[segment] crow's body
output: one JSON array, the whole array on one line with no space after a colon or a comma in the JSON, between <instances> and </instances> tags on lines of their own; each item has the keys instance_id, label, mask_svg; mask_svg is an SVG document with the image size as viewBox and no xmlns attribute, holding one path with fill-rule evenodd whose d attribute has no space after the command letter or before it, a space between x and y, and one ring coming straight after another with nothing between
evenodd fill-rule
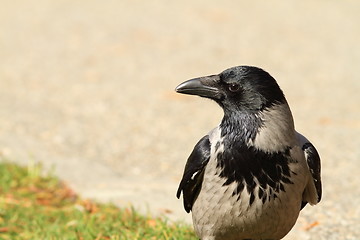
<instances>
[{"instance_id":1,"label":"crow's body","mask_svg":"<svg viewBox=\"0 0 360 240\"><path fill-rule=\"evenodd\" d=\"M198 95L215 100L224 110L224 117L219 125L200 140L189 157L177 194L178 198L183 191L185 211L192 212L195 231L202 240L280 239L288 233L295 223L300 211L307 203L316 204L321 197L320 162L319 156L311 143L304 137L295 131L291 112L283 94L276 82L269 74L262 70L254 67L241 66L225 70L222 74L190 80L178 86L177 91L181 93Z\"/></svg>"}]
</instances>

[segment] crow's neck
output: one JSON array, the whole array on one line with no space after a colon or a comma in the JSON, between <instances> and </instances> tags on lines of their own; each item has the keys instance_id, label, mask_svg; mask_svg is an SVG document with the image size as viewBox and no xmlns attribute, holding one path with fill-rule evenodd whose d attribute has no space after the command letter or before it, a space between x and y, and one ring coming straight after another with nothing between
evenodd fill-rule
<instances>
[{"instance_id":1,"label":"crow's neck","mask_svg":"<svg viewBox=\"0 0 360 240\"><path fill-rule=\"evenodd\" d=\"M221 136L229 142L227 143L232 143L231 146L236 142L240 144L244 144L250 147L267 152L280 152L290 148L296 144L295 130L291 112L287 104L278 104L257 112L225 112L224 117L220 125L221 132Z\"/></svg>"},{"instance_id":2,"label":"crow's neck","mask_svg":"<svg viewBox=\"0 0 360 240\"><path fill-rule=\"evenodd\" d=\"M260 128L262 127L263 123L262 119L260 117L258 112L225 112L222 120L220 125L221 131L221 136L223 137L225 136L235 138L232 140L243 142L247 142L250 140L254 140Z\"/></svg>"}]
</instances>

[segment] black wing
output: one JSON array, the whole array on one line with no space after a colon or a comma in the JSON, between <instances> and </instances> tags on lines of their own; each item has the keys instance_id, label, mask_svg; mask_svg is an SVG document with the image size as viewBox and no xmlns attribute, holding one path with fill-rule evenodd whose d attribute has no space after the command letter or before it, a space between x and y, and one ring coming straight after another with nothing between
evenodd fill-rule
<instances>
[{"instance_id":1,"label":"black wing","mask_svg":"<svg viewBox=\"0 0 360 240\"><path fill-rule=\"evenodd\" d=\"M209 135L205 136L197 143L189 157L186 164L182 180L181 181L177 193L177 198L180 198L181 192L183 192L184 207L187 213L191 211L194 202L201 188L203 177L205 167L208 162L210 158L210 146Z\"/></svg>"},{"instance_id":2,"label":"black wing","mask_svg":"<svg viewBox=\"0 0 360 240\"><path fill-rule=\"evenodd\" d=\"M317 193L317 198L318 196L317 202L320 202L322 195L321 174L321 164L320 157L317 151L313 145L308 142L304 144L302 148L305 154L306 160L313 179L314 183ZM301 208L303 208L306 204L306 202L303 202Z\"/></svg>"}]
</instances>

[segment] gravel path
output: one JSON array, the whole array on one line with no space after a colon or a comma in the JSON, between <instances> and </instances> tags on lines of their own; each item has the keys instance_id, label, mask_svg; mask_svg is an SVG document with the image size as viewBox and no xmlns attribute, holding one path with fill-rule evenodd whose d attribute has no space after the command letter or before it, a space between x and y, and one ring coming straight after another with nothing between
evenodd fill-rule
<instances>
[{"instance_id":1,"label":"gravel path","mask_svg":"<svg viewBox=\"0 0 360 240\"><path fill-rule=\"evenodd\" d=\"M23 164L39 160L48 168L54 166L57 174L84 196L123 205L132 204L154 214L164 214L172 219L191 221L190 217L183 211L181 202L174 197L187 157L197 141L221 120L222 112L214 103L195 97L176 95L173 90L178 83L190 78L219 72L229 67L242 64L256 65L269 71L278 81L285 93L291 106L298 130L311 139L317 147L323 160L323 178L324 190L323 201L316 207L307 207L302 213L295 228L285 239L341 239L354 240L360 238L360 146L360 114L359 110L360 92L360 2L355 0L343 1L252 1L152 1L72 1L68 0L50 1L1 1L0 18L0 152L4 157Z\"/></svg>"}]
</instances>

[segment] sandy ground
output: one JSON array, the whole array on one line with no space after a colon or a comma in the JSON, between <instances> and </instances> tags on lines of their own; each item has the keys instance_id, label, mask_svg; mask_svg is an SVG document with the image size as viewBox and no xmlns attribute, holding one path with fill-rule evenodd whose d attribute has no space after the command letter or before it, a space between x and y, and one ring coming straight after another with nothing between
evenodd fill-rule
<instances>
[{"instance_id":1,"label":"sandy ground","mask_svg":"<svg viewBox=\"0 0 360 240\"><path fill-rule=\"evenodd\" d=\"M68 0L50 1L1 1L0 18L0 152L3 157L22 164L40 161L48 168L55 167L55 172L83 196L105 201L111 201L122 206L132 203L137 207L155 214L163 214L172 219L190 221L190 216L183 211L181 201L174 197L187 158L197 140L218 124L223 114L216 104L203 99L175 94L173 90L180 82L194 77L217 73L229 67L243 64L260 66L270 72L278 81L287 96L295 118L297 129L313 141L322 156L324 195L320 205L303 210L296 226L286 239L341 239L354 240L360 238L360 146L360 115L359 111L360 93L360 1L354 1L232 1L114 1L72 1Z\"/></svg>"}]
</instances>

